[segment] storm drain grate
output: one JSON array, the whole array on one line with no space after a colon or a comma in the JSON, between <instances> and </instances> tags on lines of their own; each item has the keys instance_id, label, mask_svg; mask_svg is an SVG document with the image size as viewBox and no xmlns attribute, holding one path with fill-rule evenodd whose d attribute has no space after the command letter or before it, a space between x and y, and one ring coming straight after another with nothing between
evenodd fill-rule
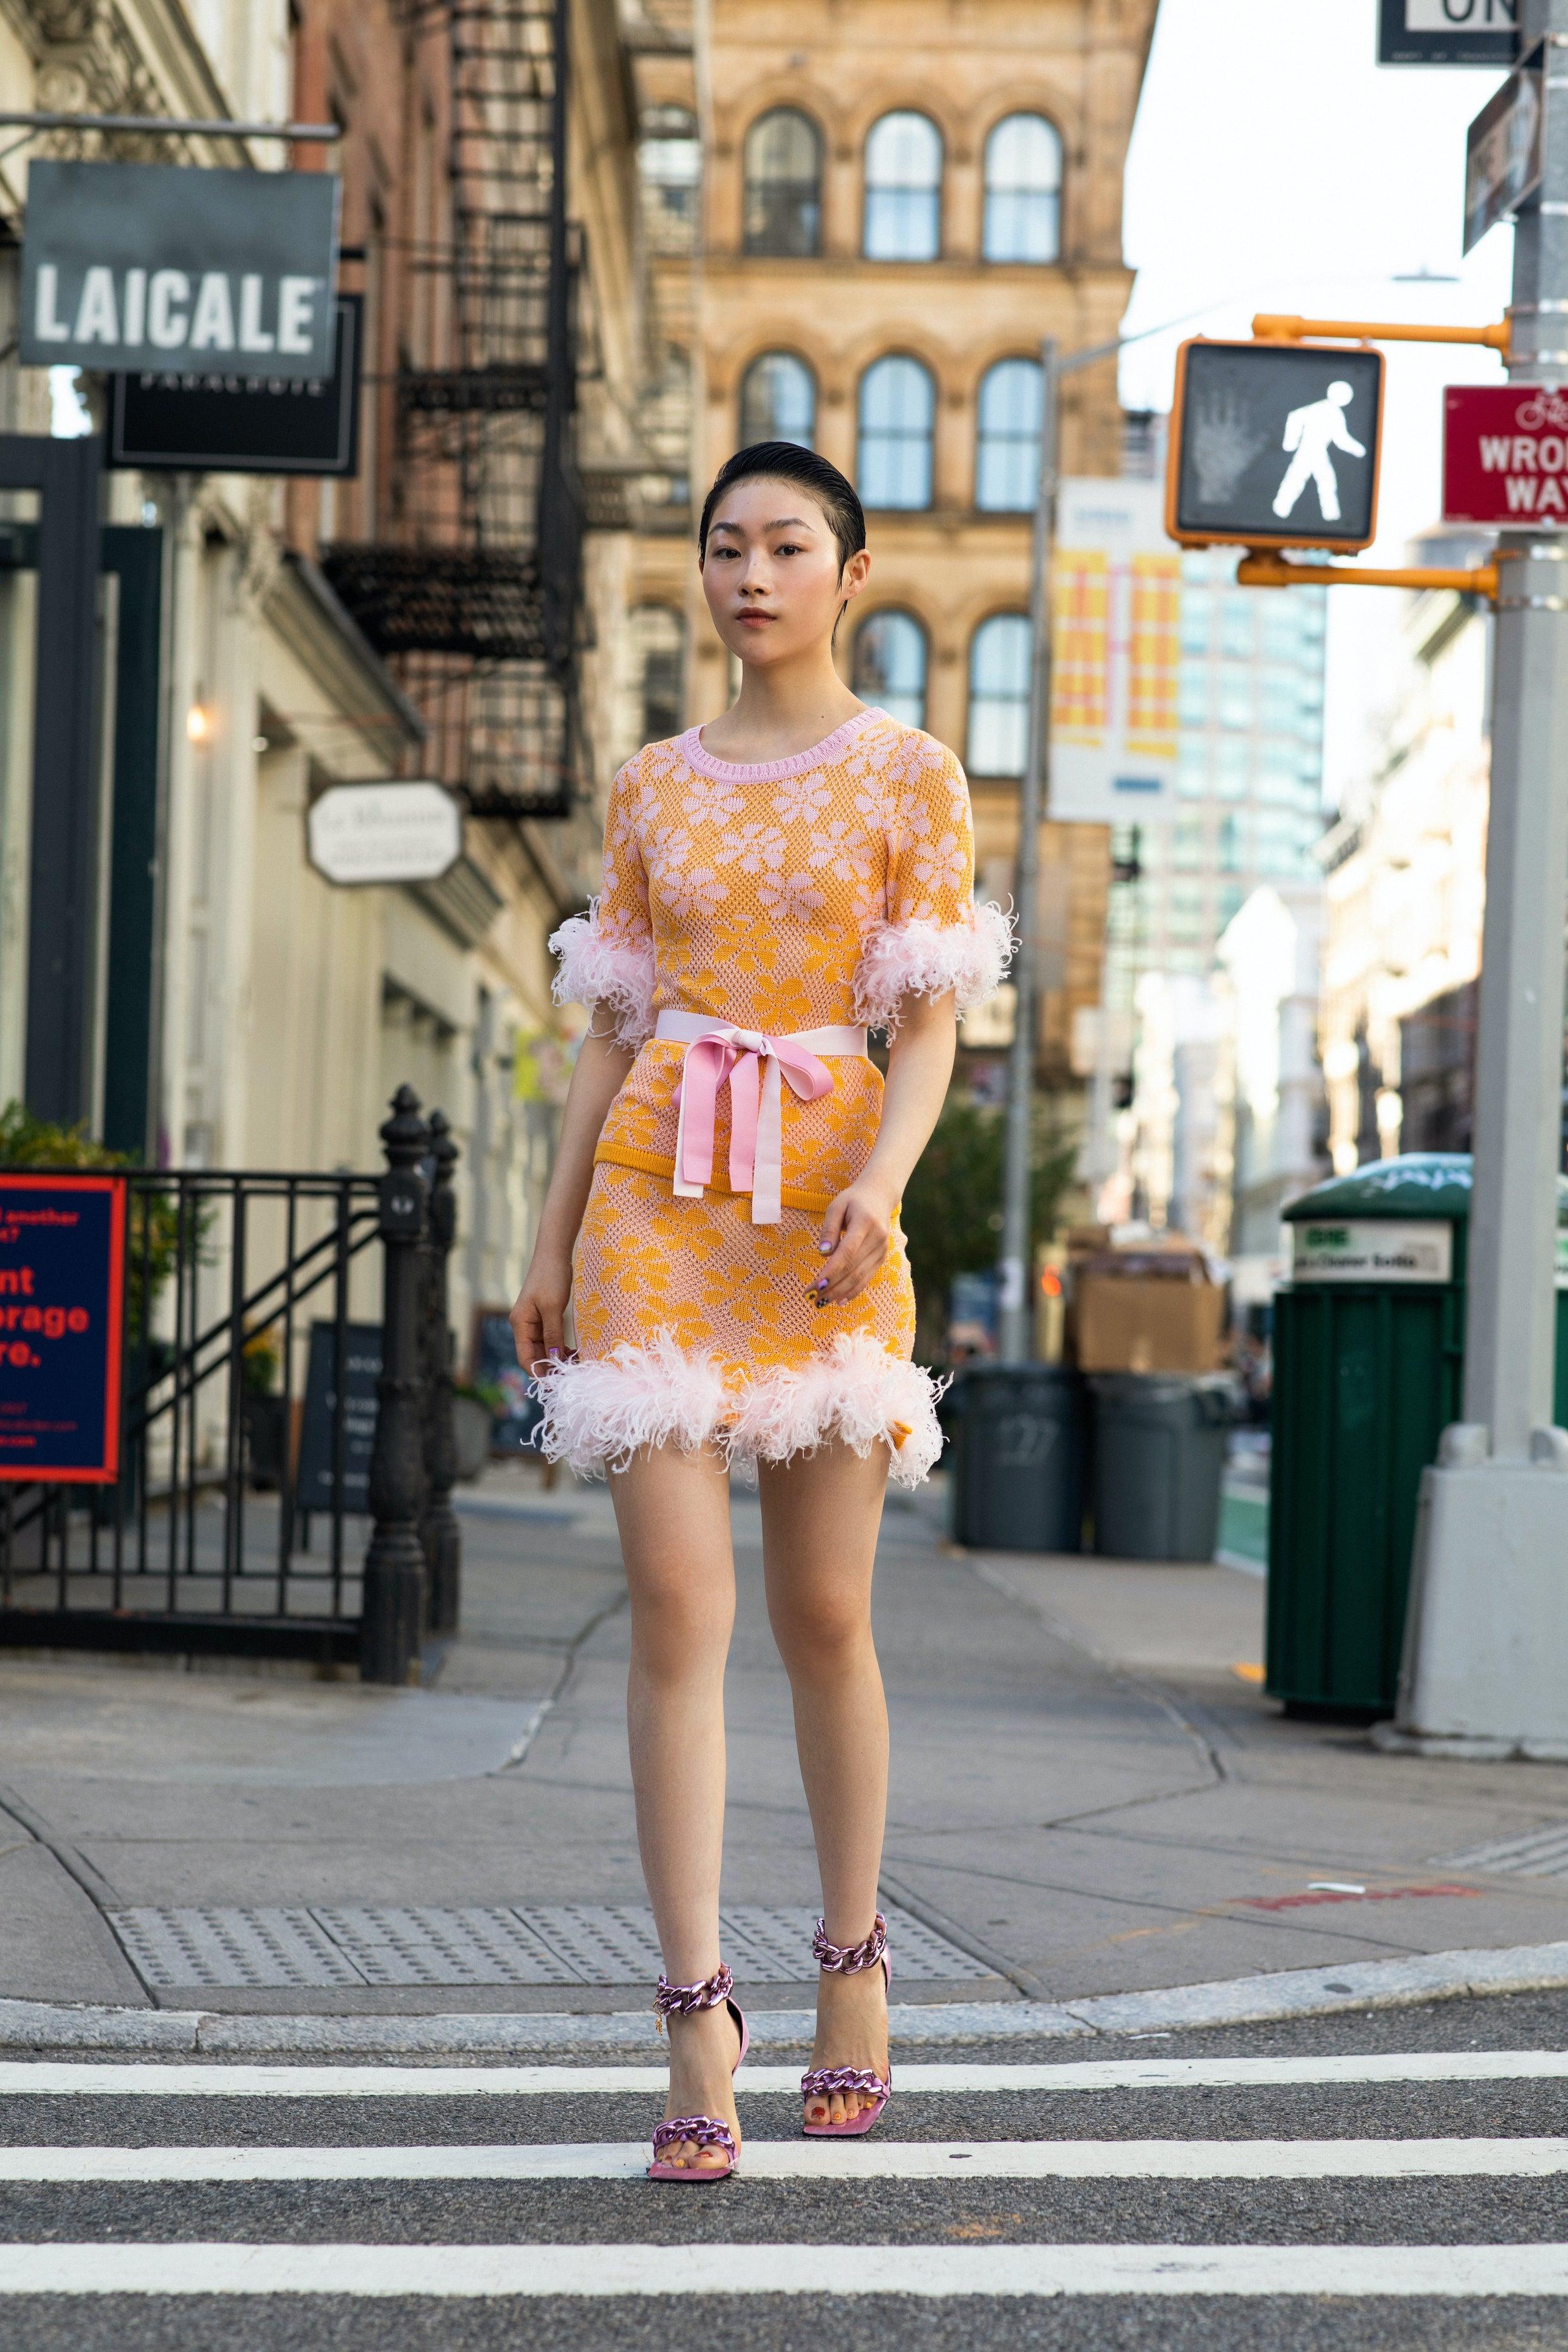
<instances>
[{"instance_id":1,"label":"storm drain grate","mask_svg":"<svg viewBox=\"0 0 1568 2352\"><path fill-rule=\"evenodd\" d=\"M652 1986L661 1968L650 1910L641 1906L470 1906L325 1905L305 1908L129 1908L110 1915L120 1942L151 1989L532 1985ZM722 1911L725 1954L741 1982L807 1983L817 1972L809 1948L815 1916L808 1910L742 1905ZM993 1971L895 1906L886 1913L899 1976L905 1980L973 1981L990 1978Z\"/></svg>"},{"instance_id":2,"label":"storm drain grate","mask_svg":"<svg viewBox=\"0 0 1568 2352\"><path fill-rule=\"evenodd\" d=\"M1517 1838L1498 1841L1443 1859L1444 1868L1531 1877L1568 1877L1568 1825L1561 1825Z\"/></svg>"}]
</instances>

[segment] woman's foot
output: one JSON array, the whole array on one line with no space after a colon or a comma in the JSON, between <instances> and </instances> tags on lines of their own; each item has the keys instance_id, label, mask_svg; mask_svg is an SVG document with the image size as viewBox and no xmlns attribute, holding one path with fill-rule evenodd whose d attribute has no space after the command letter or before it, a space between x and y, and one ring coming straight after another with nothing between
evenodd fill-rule
<instances>
[{"instance_id":1,"label":"woman's foot","mask_svg":"<svg viewBox=\"0 0 1568 2352\"><path fill-rule=\"evenodd\" d=\"M665 2022L670 2043L670 2082L663 2120L704 2116L727 2125L733 2137L737 2159L742 2142L733 2095L733 2077L741 2033L727 2001L715 2006L687 2016L669 2016ZM730 2160L722 2147L701 2148L684 2139L658 2150L659 2160L683 2168L725 2169Z\"/></svg>"},{"instance_id":2,"label":"woman's foot","mask_svg":"<svg viewBox=\"0 0 1568 2352\"><path fill-rule=\"evenodd\" d=\"M818 1979L816 2031L810 2069L842 2068L871 2071L885 2083L889 2076L888 1990L883 1968L879 1963L850 1974L823 1969ZM811 2125L846 2122L878 2102L873 2095L851 2091L813 2095L805 2101L805 2121Z\"/></svg>"}]
</instances>

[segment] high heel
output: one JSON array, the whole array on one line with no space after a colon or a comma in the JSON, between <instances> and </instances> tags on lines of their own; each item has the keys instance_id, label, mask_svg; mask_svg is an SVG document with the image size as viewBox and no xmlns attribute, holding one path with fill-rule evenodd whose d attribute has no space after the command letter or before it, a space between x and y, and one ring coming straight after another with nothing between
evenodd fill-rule
<instances>
[{"instance_id":1,"label":"high heel","mask_svg":"<svg viewBox=\"0 0 1568 2352\"><path fill-rule=\"evenodd\" d=\"M647 2168L648 2179L682 2182L708 2182L729 2178L738 2160L734 2135L722 2120L702 2115L670 2119L657 2126L652 2135L653 2160ZM709 1980L688 1986L671 1986L661 1973L655 1999L656 2017L661 2021L668 2017L691 2015L724 2003L739 2030L740 2046L731 2072L736 2074L747 2053L750 2036L743 2012L732 1998L733 1974L723 1963ZM661 2149L684 2142L693 2143L699 2150L716 2147L726 2152L727 2160L722 2166L676 2165L662 2160Z\"/></svg>"},{"instance_id":2,"label":"high heel","mask_svg":"<svg viewBox=\"0 0 1568 2352\"><path fill-rule=\"evenodd\" d=\"M866 2136L879 2120L891 2095L891 2066L885 2081L869 2069L824 2068L811 2070L802 2076L801 2089L804 2099L852 2092L876 2104L865 2106L853 2117L837 2122L802 2123L806 2137L839 2137ZM879 1911L872 1932L859 1946L846 1948L832 1944L826 1936L825 1920L818 1918L812 1949L823 1970L845 1974L856 1973L880 1963L890 2000L890 1957L888 1951L886 1920Z\"/></svg>"}]
</instances>

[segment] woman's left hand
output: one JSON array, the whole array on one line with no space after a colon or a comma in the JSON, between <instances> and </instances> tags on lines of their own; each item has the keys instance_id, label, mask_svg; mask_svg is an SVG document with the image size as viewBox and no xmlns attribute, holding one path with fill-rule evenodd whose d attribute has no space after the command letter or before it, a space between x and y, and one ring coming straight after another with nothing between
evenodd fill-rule
<instances>
[{"instance_id":1,"label":"woman's left hand","mask_svg":"<svg viewBox=\"0 0 1568 2352\"><path fill-rule=\"evenodd\" d=\"M825 1257L820 1273L807 1287L807 1297L815 1307L844 1303L862 1295L886 1259L896 1205L876 1183L864 1176L833 1201L824 1215L818 1242Z\"/></svg>"}]
</instances>

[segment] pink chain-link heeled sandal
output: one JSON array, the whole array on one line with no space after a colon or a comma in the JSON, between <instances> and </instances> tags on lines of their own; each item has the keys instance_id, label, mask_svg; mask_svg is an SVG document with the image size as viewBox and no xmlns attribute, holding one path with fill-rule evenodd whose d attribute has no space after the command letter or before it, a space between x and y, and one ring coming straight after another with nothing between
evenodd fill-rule
<instances>
[{"instance_id":1,"label":"pink chain-link heeled sandal","mask_svg":"<svg viewBox=\"0 0 1568 2352\"><path fill-rule=\"evenodd\" d=\"M847 2137L867 2135L879 2120L892 2092L890 2064L886 2081L868 2069L825 2068L810 2070L802 2076L801 2089L804 2099L852 2092L876 2104L862 2107L854 2117L837 2122L802 2123L806 2137ZM871 1934L859 1945L847 1948L836 1946L826 1938L824 1919L818 1918L812 1948L823 1970L845 1974L856 1973L880 1963L890 1999L890 1958L887 1947L887 1927L884 1916L878 1912Z\"/></svg>"},{"instance_id":2,"label":"pink chain-link heeled sandal","mask_svg":"<svg viewBox=\"0 0 1568 2352\"><path fill-rule=\"evenodd\" d=\"M647 2168L648 2179L681 2182L709 2182L727 2178L734 2169L738 2156L733 2134L724 2121L705 2115L674 2118L657 2125L652 2135L653 2160ZM673 1986L661 1973L655 1999L655 2012L661 2027L666 2017L691 2015L724 2003L739 2030L740 2046L731 2074L736 2073L749 2047L749 2032L743 2013L732 1998L733 1976L730 1969L722 1963L710 1979L689 1986ZM663 2160L662 2150L683 2142L692 2143L699 2150L720 2148L728 2159L721 2165L678 2165Z\"/></svg>"}]
</instances>

